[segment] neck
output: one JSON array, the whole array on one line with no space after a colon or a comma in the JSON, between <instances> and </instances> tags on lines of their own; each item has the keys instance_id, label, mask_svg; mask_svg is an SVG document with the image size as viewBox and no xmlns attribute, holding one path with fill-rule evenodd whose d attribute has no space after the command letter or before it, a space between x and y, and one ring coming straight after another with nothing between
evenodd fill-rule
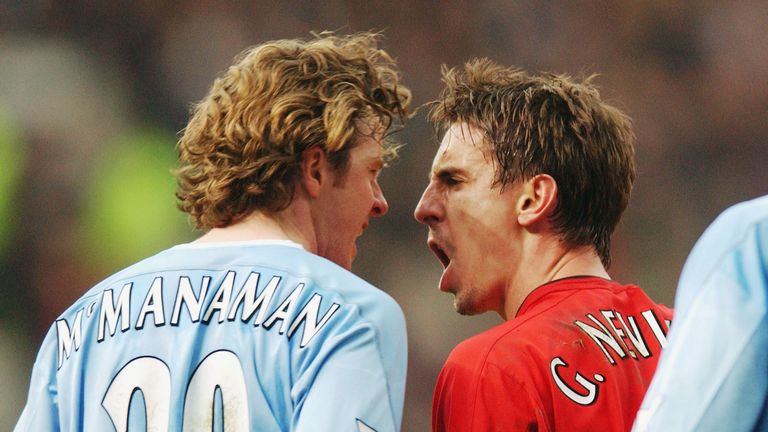
<instances>
[{"instance_id":1,"label":"neck","mask_svg":"<svg viewBox=\"0 0 768 432\"><path fill-rule=\"evenodd\" d=\"M304 213L293 204L284 210L274 213L255 211L243 219L225 227L213 228L192 243L203 243L256 240L289 240L302 245L305 250L316 253L317 245L311 224L302 224L298 222Z\"/></svg>"},{"instance_id":2,"label":"neck","mask_svg":"<svg viewBox=\"0 0 768 432\"><path fill-rule=\"evenodd\" d=\"M507 291L502 318L506 320L514 317L527 296L537 288L554 280L577 276L590 276L611 279L597 254L592 247L583 247L567 250L561 247L549 248L550 254L528 255L536 258L535 262L523 263L519 266L521 271L507 287Z\"/></svg>"}]
</instances>

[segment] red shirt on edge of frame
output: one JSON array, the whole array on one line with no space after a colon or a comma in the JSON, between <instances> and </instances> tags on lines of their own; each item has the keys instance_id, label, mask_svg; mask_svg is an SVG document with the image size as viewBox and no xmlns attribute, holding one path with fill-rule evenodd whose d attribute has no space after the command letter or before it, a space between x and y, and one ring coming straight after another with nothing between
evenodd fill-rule
<instances>
[{"instance_id":1,"label":"red shirt on edge of frame","mask_svg":"<svg viewBox=\"0 0 768 432\"><path fill-rule=\"evenodd\" d=\"M655 303L639 287L594 277L576 277L553 281L534 290L523 303L515 318L463 342L453 350L440 373L434 395L432 414L433 432L523 431L629 431L653 376L672 316L672 309Z\"/></svg>"}]
</instances>

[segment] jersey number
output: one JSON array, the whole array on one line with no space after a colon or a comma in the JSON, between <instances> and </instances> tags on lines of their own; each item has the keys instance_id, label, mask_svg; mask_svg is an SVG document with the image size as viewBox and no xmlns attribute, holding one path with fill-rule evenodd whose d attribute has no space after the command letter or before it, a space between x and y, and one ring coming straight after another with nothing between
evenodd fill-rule
<instances>
[{"instance_id":1,"label":"jersey number","mask_svg":"<svg viewBox=\"0 0 768 432\"><path fill-rule=\"evenodd\" d=\"M219 389L221 395L224 430L228 432L246 432L249 428L249 416L244 374L239 358L230 351L221 350L212 352L201 361L193 373L187 384L184 402L182 430L212 430L216 390ZM132 398L137 391L141 391L145 401L147 431L167 431L170 417L171 393L171 372L166 363L156 357L138 357L127 363L115 376L106 392L102 404L114 425L117 432L127 432L130 406Z\"/></svg>"}]
</instances>

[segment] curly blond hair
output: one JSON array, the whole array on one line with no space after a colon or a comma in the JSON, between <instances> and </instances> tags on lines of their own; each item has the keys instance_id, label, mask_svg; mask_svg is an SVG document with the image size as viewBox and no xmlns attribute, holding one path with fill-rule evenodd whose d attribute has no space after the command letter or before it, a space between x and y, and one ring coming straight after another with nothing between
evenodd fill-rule
<instances>
[{"instance_id":1,"label":"curly blond hair","mask_svg":"<svg viewBox=\"0 0 768 432\"><path fill-rule=\"evenodd\" d=\"M438 132L457 122L469 123L483 131L497 168L496 181L503 188L520 179L528 179L541 173L552 175L558 186L558 204L551 218L555 229L569 247L592 245L606 267L610 266L610 238L627 206L635 177L634 148L635 137L630 117L601 100L598 90L591 82L593 77L577 82L568 76L548 73L530 74L520 69L501 66L487 59L475 59L465 64L464 71L443 68L444 89L438 100L432 103L431 119Z\"/></svg>"},{"instance_id":2,"label":"curly blond hair","mask_svg":"<svg viewBox=\"0 0 768 432\"><path fill-rule=\"evenodd\" d=\"M377 46L381 34L368 32L344 36L323 32L308 40L299 39L271 41L244 51L230 68L214 82L207 96L194 107L192 116L178 144L179 167L176 171L178 207L190 215L197 228L203 229L230 225L256 210L274 212L286 208L293 199L302 153L309 148L321 147L334 167L343 173L347 165L350 150L356 143L355 121L374 118L387 130L404 123L407 118L411 94L407 88L399 84L399 75L394 60ZM384 143L388 156L394 156L395 148Z\"/></svg>"}]
</instances>

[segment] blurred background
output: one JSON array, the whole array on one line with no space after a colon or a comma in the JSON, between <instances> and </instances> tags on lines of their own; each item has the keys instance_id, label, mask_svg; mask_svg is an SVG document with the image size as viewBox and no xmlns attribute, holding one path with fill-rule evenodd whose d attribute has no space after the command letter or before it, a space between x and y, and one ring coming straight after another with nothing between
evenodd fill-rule
<instances>
[{"instance_id":1,"label":"blurred background","mask_svg":"<svg viewBox=\"0 0 768 432\"><path fill-rule=\"evenodd\" d=\"M643 286L655 300L671 304L679 271L692 244L715 215L731 204L768 193L768 2L757 0L730 2L661 0L597 2L489 0L364 2L347 0L221 2L0 0L0 383L0 431L14 426L26 397L32 363L43 336L57 315L85 290L114 271L142 257L199 235L175 207L173 169L177 134L185 125L191 104L203 97L216 75L244 48L270 39L307 37L312 30L385 30L384 46L398 61L417 107L435 97L440 89L440 64L456 66L472 56L484 56L532 71L566 72L577 77L597 73L602 96L635 119L639 173L631 203L614 239L612 277ZM360 242L355 271L392 295L402 305L409 325L410 351L403 431L429 430L431 391L444 358L458 341L501 322L497 316L460 317L453 312L451 297L437 290L441 268L425 245L426 231L411 215L424 186L437 141L422 109L397 138L406 143L401 159L381 176L390 206L389 216L375 221Z\"/></svg>"}]
</instances>

